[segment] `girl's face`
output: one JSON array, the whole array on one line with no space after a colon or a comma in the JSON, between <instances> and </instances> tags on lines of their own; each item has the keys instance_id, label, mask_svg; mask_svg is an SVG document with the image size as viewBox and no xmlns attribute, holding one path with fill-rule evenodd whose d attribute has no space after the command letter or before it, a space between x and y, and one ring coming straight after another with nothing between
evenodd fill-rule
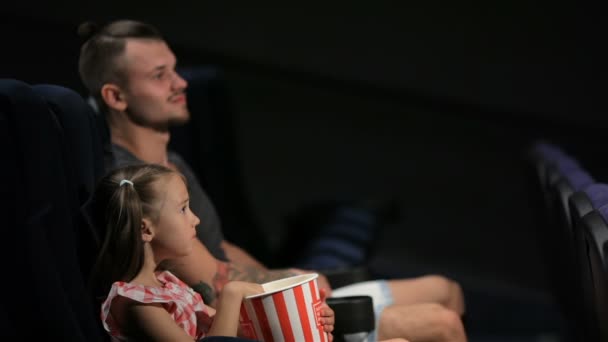
<instances>
[{"instance_id":1,"label":"girl's face","mask_svg":"<svg viewBox=\"0 0 608 342\"><path fill-rule=\"evenodd\" d=\"M165 258L170 258L184 256L191 252L193 241L196 237L196 232L195 228L200 222L199 218L189 209L189 195L185 184L182 178L176 174L169 174L166 180L161 180L157 185L159 189L158 193L161 198L161 204L158 219L151 224L154 234L151 244L154 249L156 255Z\"/></svg>"}]
</instances>

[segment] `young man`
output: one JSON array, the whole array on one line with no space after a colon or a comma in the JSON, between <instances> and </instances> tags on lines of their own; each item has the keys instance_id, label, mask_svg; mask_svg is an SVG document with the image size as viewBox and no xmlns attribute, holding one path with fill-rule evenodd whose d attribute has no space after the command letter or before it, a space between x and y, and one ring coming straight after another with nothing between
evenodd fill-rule
<instances>
[{"instance_id":1,"label":"young man","mask_svg":"<svg viewBox=\"0 0 608 342\"><path fill-rule=\"evenodd\" d=\"M82 80L106 116L110 128L115 160L109 168L139 162L156 163L179 170L187 178L191 192L191 210L203 219L198 229L200 243L196 243L192 254L164 266L203 295L205 301L212 304L225 283L230 280L243 280L261 282L303 272L297 269L281 270L269 270L245 251L224 240L219 220L212 204L187 164L176 154L167 149L170 125L186 123L189 119L185 90L188 83L175 72L176 58L158 31L147 24L127 20L110 23L97 32L87 32L86 24L81 27L81 34L90 36L81 49L79 69ZM464 311L464 301L459 284L440 276L427 276L413 279L365 282L334 290L334 296L356 295L373 295L377 319L377 335L371 338L385 339L400 337L415 341L466 341L466 336L460 318ZM331 290L325 278L320 277L320 286Z\"/></svg>"}]
</instances>

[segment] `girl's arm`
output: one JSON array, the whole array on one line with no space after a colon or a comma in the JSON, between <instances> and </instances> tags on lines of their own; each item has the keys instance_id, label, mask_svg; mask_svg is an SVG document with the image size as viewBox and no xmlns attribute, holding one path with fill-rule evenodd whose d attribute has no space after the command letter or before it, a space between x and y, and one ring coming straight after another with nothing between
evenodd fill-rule
<instances>
[{"instance_id":1,"label":"girl's arm","mask_svg":"<svg viewBox=\"0 0 608 342\"><path fill-rule=\"evenodd\" d=\"M128 325L125 329L125 333L137 340L148 341L187 341L191 342L195 339L190 336L176 323L168 312L159 304L146 304L133 302L126 306L125 314Z\"/></svg>"},{"instance_id":2,"label":"girl's arm","mask_svg":"<svg viewBox=\"0 0 608 342\"><path fill-rule=\"evenodd\" d=\"M262 286L258 284L236 281L226 283L218 301L217 311L214 317L213 323L207 335L208 336L237 336L239 320L240 309L243 298L247 296L263 292Z\"/></svg>"},{"instance_id":3,"label":"girl's arm","mask_svg":"<svg viewBox=\"0 0 608 342\"><path fill-rule=\"evenodd\" d=\"M259 269L250 265L242 265L230 262L223 262L215 259L201 242L195 238L192 251L186 256L180 258L165 261L162 266L190 286L202 296L205 304L217 308L217 302L218 297L222 292L224 285L231 281L238 281L254 283L262 283L294 275L297 273L286 270L279 270L271 271Z\"/></svg>"}]
</instances>

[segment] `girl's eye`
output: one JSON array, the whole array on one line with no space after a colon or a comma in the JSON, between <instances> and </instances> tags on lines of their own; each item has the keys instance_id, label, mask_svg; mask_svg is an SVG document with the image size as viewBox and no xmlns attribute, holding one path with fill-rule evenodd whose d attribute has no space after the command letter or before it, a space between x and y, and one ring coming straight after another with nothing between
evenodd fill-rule
<instances>
[{"instance_id":1,"label":"girl's eye","mask_svg":"<svg viewBox=\"0 0 608 342\"><path fill-rule=\"evenodd\" d=\"M180 211L183 213L185 213L187 208L187 206L183 206L185 207L182 207Z\"/></svg>"},{"instance_id":2,"label":"girl's eye","mask_svg":"<svg viewBox=\"0 0 608 342\"><path fill-rule=\"evenodd\" d=\"M162 79L164 75L164 73L158 73L160 74L155 74L154 77L156 79Z\"/></svg>"}]
</instances>

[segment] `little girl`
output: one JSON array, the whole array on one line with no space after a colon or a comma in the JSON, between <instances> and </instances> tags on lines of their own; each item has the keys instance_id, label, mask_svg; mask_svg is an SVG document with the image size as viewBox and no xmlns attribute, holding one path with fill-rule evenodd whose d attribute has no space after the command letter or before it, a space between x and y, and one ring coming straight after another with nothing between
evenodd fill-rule
<instances>
[{"instance_id":1,"label":"little girl","mask_svg":"<svg viewBox=\"0 0 608 342\"><path fill-rule=\"evenodd\" d=\"M190 210L188 192L182 175L170 169L156 165L138 165L116 169L101 180L97 187L93 200L93 220L106 234L93 274L96 284L109 293L102 307L101 317L104 327L114 340L175 341L188 341L197 340L205 336L236 336L242 299L246 296L261 293L261 285L244 282L230 282L224 287L217 306L217 311L203 303L201 296L168 271L159 271L158 266L162 261L186 255L191 251L193 241L196 237L195 227L201 222ZM324 330L330 333L333 329L333 311L326 306L329 318L324 325Z\"/></svg>"}]
</instances>

